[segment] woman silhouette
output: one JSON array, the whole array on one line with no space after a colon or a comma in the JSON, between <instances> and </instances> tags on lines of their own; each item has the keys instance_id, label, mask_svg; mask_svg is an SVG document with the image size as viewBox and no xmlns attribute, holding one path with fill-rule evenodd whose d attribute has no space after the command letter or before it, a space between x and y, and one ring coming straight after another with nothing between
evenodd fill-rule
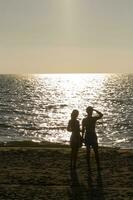
<instances>
[{"instance_id":1,"label":"woman silhouette","mask_svg":"<svg viewBox=\"0 0 133 200\"><path fill-rule=\"evenodd\" d=\"M80 125L78 119L77 121L78 114L79 116L79 111L77 110L73 110L71 114L71 118L68 123L67 131L72 132L70 139L71 153L71 167L72 171L74 169L76 169L76 165L77 159L78 151L82 144L80 132Z\"/></svg>"}]
</instances>

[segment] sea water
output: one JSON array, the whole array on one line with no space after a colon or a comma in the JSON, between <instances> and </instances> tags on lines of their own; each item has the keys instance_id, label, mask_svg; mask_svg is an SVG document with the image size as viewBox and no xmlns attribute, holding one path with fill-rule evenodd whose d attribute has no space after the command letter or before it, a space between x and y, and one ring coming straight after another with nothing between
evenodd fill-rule
<instances>
[{"instance_id":1,"label":"sea water","mask_svg":"<svg viewBox=\"0 0 133 200\"><path fill-rule=\"evenodd\" d=\"M133 142L132 133L133 135L133 74L26 74L24 75L0 75L0 142L29 140L38 142L45 141L68 143L70 138L70 134L66 129L71 113L73 109L79 109L79 114L78 119L82 125L82 120L86 115L86 107L91 106L103 113L103 118L96 123L96 132L98 136L99 145L104 146L112 146L124 148L132 148Z\"/></svg>"}]
</instances>

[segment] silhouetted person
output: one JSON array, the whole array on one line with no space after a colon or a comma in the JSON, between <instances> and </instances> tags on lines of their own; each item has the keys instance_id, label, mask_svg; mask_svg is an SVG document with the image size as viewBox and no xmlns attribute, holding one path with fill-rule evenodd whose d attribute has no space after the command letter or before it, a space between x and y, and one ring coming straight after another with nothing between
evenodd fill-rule
<instances>
[{"instance_id":1,"label":"silhouetted person","mask_svg":"<svg viewBox=\"0 0 133 200\"><path fill-rule=\"evenodd\" d=\"M81 146L81 142L80 127L79 120L78 122L77 118L79 114L79 111L77 110L73 110L71 114L71 118L68 123L67 131L72 132L70 139L71 153L71 167L72 171L74 169L76 169L76 165L77 159L78 151Z\"/></svg>"},{"instance_id":2,"label":"silhouetted person","mask_svg":"<svg viewBox=\"0 0 133 200\"><path fill-rule=\"evenodd\" d=\"M94 109L93 107L89 106L89 108L88 106L86 110L87 114L87 117L82 120L82 136L84 139L84 133L85 135L85 142L87 153L87 157L88 167L90 171L90 148L92 147L95 153L95 157L97 165L98 172L100 170L100 166L98 150L98 145L97 136L95 130L96 122L97 120L102 118L103 114L100 112ZM92 116L93 112L94 111L99 115L95 116Z\"/></svg>"}]
</instances>

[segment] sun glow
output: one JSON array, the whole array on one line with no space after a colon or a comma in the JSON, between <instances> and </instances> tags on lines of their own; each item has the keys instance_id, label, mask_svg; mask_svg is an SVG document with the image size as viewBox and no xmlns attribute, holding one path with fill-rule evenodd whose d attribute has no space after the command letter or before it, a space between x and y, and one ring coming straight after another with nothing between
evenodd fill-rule
<instances>
[{"instance_id":1,"label":"sun glow","mask_svg":"<svg viewBox=\"0 0 133 200\"><path fill-rule=\"evenodd\" d=\"M88 78L89 76L89 79L101 80L105 78L106 76L107 78L107 74L105 73L52 73L48 74L33 74L33 76L38 77L44 78L47 77L51 77L55 78L60 77L67 79L71 79L75 80L82 79L84 76L84 78Z\"/></svg>"},{"instance_id":2,"label":"sun glow","mask_svg":"<svg viewBox=\"0 0 133 200\"><path fill-rule=\"evenodd\" d=\"M58 79L60 83L60 87L64 89L64 92L68 90L67 89L72 92L80 90L87 86L89 84L92 88L101 87L101 85L105 80L108 77L107 74L94 73L84 74L79 74L81 73L75 74L68 73L64 74L34 74L34 76L38 79L45 80L45 78L51 78L51 80L54 84L54 80L57 81L57 79Z\"/></svg>"},{"instance_id":3,"label":"sun glow","mask_svg":"<svg viewBox=\"0 0 133 200\"><path fill-rule=\"evenodd\" d=\"M43 93L42 98L46 99L45 98L45 93L47 93L46 89L46 85L51 91L52 89L52 94L51 98L52 98L54 102L57 98L58 99L56 103L59 104L63 104L69 106L66 108L70 110L66 112L69 113L73 108L78 109L83 109L84 111L84 107L88 105L88 104L93 106L97 105L99 108L102 106L98 105L99 99L98 101L99 95L101 95L102 94L105 86L106 80L107 80L109 75L105 74L96 73L82 74L78 74L74 73L76 74L34 74L34 77L36 77L37 83L39 85L38 88L41 87L44 92ZM86 102L86 105L84 105L84 102Z\"/></svg>"},{"instance_id":4,"label":"sun glow","mask_svg":"<svg viewBox=\"0 0 133 200\"><path fill-rule=\"evenodd\" d=\"M98 86L99 84L103 84L101 83L105 80L105 76L107 79L107 75L105 74L61 74L63 75L59 75L63 78L62 86L64 89L68 89L68 87L70 92L70 89L73 93L74 92L73 88L74 89L77 91L82 89L88 85L88 84L93 86L94 88Z\"/></svg>"}]
</instances>

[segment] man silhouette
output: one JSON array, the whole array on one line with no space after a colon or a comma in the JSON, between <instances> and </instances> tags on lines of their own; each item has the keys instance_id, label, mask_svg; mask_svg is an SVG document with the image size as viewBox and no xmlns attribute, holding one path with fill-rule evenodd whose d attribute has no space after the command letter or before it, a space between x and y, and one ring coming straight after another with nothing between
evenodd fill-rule
<instances>
[{"instance_id":1,"label":"man silhouette","mask_svg":"<svg viewBox=\"0 0 133 200\"><path fill-rule=\"evenodd\" d=\"M98 145L97 136L95 131L96 121L102 118L103 114L100 112L94 109L94 108L90 106L89 107L88 106L86 110L87 114L87 117L82 120L82 138L84 138L84 133L85 135L85 142L87 153L87 157L88 167L90 171L90 148L92 147L95 153L95 158L96 160L98 172L100 170L100 166L98 150ZM94 111L99 115L95 116L92 116L93 112Z\"/></svg>"}]
</instances>

